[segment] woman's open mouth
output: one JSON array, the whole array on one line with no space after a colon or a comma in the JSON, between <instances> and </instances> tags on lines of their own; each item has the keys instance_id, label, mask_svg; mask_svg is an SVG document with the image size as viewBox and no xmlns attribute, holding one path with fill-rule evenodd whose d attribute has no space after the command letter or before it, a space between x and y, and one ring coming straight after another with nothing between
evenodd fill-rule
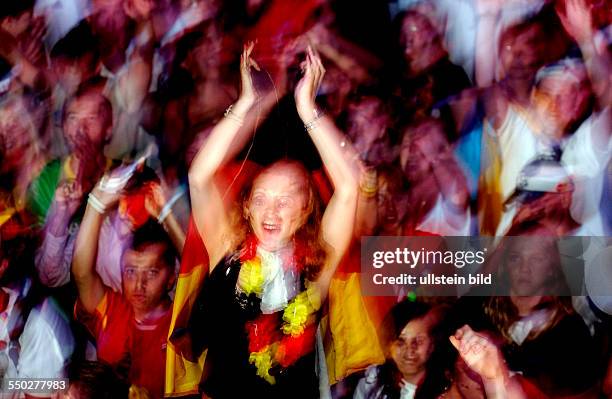
<instances>
[{"instance_id":1,"label":"woman's open mouth","mask_svg":"<svg viewBox=\"0 0 612 399\"><path fill-rule=\"evenodd\" d=\"M280 224L268 222L263 222L262 225L263 230L267 233L274 234L280 232Z\"/></svg>"}]
</instances>

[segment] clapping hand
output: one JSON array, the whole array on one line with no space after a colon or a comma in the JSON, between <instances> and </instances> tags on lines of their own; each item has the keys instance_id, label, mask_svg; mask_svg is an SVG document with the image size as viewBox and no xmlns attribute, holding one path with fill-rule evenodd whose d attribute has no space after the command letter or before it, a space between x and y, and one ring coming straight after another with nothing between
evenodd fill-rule
<instances>
[{"instance_id":1,"label":"clapping hand","mask_svg":"<svg viewBox=\"0 0 612 399\"><path fill-rule=\"evenodd\" d=\"M250 56L256 43L251 42L245 46L241 56L240 66L241 82L241 88L240 99L251 104L255 103L258 99L258 95L254 85L253 79L251 73L251 67L260 72L260 68L257 62Z\"/></svg>"},{"instance_id":2,"label":"clapping hand","mask_svg":"<svg viewBox=\"0 0 612 399\"><path fill-rule=\"evenodd\" d=\"M311 46L308 46L306 54L306 58L300 66L304 74L302 78L297 85L294 93L297 111L301 119L306 123L316 117L315 102L315 98L323 80L325 74L325 70L319 56Z\"/></svg>"}]
</instances>

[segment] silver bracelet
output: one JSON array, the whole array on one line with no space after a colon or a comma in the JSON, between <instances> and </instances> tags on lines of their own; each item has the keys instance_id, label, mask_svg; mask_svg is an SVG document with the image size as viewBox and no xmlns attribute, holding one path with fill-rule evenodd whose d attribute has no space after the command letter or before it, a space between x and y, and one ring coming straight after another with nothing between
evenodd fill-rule
<instances>
[{"instance_id":1,"label":"silver bracelet","mask_svg":"<svg viewBox=\"0 0 612 399\"><path fill-rule=\"evenodd\" d=\"M304 124L304 126L305 130L309 133L317 126L320 118L326 114L323 112L319 112L316 108L314 111L315 115L313 119L310 121Z\"/></svg>"},{"instance_id":2,"label":"silver bracelet","mask_svg":"<svg viewBox=\"0 0 612 399\"><path fill-rule=\"evenodd\" d=\"M102 215L106 214L106 209L104 205L102 203L94 194L90 192L88 196L88 204L97 212Z\"/></svg>"},{"instance_id":3,"label":"silver bracelet","mask_svg":"<svg viewBox=\"0 0 612 399\"><path fill-rule=\"evenodd\" d=\"M243 118L239 116L234 112L232 110L234 104L231 104L226 110L224 114L224 117L228 119L232 120L236 122L241 126L242 126L244 122Z\"/></svg>"}]
</instances>

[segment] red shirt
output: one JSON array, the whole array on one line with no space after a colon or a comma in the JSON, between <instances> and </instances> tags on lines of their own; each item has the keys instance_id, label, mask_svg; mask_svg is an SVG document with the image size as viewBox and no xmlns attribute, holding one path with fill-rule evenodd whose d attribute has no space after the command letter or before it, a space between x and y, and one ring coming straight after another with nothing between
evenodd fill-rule
<instances>
[{"instance_id":1,"label":"red shirt","mask_svg":"<svg viewBox=\"0 0 612 399\"><path fill-rule=\"evenodd\" d=\"M98 359L108 363L127 375L131 384L147 389L153 398L163 398L165 378L166 348L168 334L172 312L170 307L158 320L139 323L135 320L132 307L121 294L108 290L92 314L86 312L78 302L75 311L77 319L86 327L96 340Z\"/></svg>"}]
</instances>

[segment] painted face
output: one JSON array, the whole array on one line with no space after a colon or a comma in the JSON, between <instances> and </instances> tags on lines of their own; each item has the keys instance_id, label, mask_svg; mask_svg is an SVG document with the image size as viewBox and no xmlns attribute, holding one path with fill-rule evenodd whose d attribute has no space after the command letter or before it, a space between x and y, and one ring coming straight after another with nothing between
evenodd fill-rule
<instances>
[{"instance_id":1,"label":"painted face","mask_svg":"<svg viewBox=\"0 0 612 399\"><path fill-rule=\"evenodd\" d=\"M126 298L137 313L145 314L153 310L162 302L167 291L171 288L173 281L172 276L172 272L169 267L163 264L162 255L164 248L164 244L151 244L143 247L143 249L138 251L134 250L129 250L125 253L122 273L123 281L123 291Z\"/></svg>"},{"instance_id":2,"label":"painted face","mask_svg":"<svg viewBox=\"0 0 612 399\"><path fill-rule=\"evenodd\" d=\"M308 215L306 211L307 197L304 191L305 182L302 174L291 165L283 165L274 167L265 171L256 178L245 211L245 216L249 219L252 230L263 247L269 251L273 251L282 248L288 244L297 230L303 225Z\"/></svg>"},{"instance_id":3,"label":"painted face","mask_svg":"<svg viewBox=\"0 0 612 399\"><path fill-rule=\"evenodd\" d=\"M98 152L105 139L109 133L110 128L101 110L101 100L94 94L84 96L73 101L68 106L63 124L64 134L68 144L72 151L86 155L90 154L89 151L94 151Z\"/></svg>"},{"instance_id":4,"label":"painted face","mask_svg":"<svg viewBox=\"0 0 612 399\"><path fill-rule=\"evenodd\" d=\"M532 237L527 239L513 241L507 250L505 262L510 279L511 289L512 294L519 296L534 296L543 294L550 283L554 273L554 257L551 257L551 251L556 250L555 244L544 238L541 237L535 241Z\"/></svg>"},{"instance_id":5,"label":"painted face","mask_svg":"<svg viewBox=\"0 0 612 399\"><path fill-rule=\"evenodd\" d=\"M409 379L425 371L426 364L434 348L433 341L429 335L429 324L426 318L420 318L411 321L405 326L397 340L395 340L391 347L391 355L392 359L405 379Z\"/></svg>"}]
</instances>

